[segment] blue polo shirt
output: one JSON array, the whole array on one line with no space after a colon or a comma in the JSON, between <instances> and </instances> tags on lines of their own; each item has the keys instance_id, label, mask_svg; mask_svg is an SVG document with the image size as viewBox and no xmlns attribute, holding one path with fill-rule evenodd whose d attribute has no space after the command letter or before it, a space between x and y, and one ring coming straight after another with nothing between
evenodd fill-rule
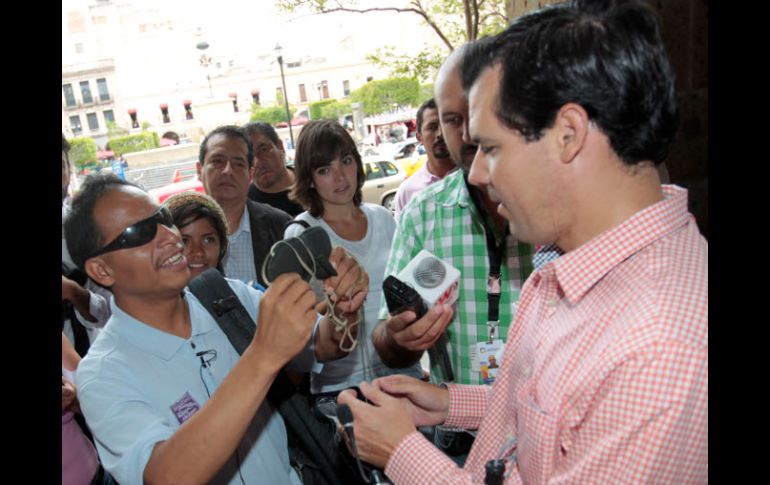
<instances>
[{"instance_id":1,"label":"blue polo shirt","mask_svg":"<svg viewBox=\"0 0 770 485\"><path fill-rule=\"evenodd\" d=\"M155 444L170 438L181 425L203 406L234 366L239 357L220 327L194 295L185 288L184 295L189 307L192 330L189 340L177 337L140 322L123 311L111 299L112 317L77 368L76 381L81 408L94 437L103 466L122 484L143 484L143 472ZM213 479L211 483L241 483L237 462L240 461L240 473L247 484L300 484L299 478L289 464L286 430L281 416L264 401L240 442L237 451ZM236 280L227 280L255 323L261 293ZM312 356L312 348L309 344L303 354L306 363L308 351ZM207 361L207 366L202 365L201 357ZM197 352L207 352L202 356L196 356Z\"/></svg>"}]
</instances>

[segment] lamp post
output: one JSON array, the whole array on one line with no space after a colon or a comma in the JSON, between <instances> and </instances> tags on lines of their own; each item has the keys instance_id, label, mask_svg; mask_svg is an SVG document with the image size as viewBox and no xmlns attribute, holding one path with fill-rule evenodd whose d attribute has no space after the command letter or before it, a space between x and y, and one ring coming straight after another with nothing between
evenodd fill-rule
<instances>
[{"instance_id":1,"label":"lamp post","mask_svg":"<svg viewBox=\"0 0 770 485\"><path fill-rule=\"evenodd\" d=\"M279 63L282 82L284 103L287 116L288 120L288 124L290 133L291 144L292 148L295 148L293 133L291 122L291 114L289 108L283 65L282 51L282 47L277 42L275 49L274 49L276 53L278 62Z\"/></svg>"},{"instance_id":2,"label":"lamp post","mask_svg":"<svg viewBox=\"0 0 770 485\"><path fill-rule=\"evenodd\" d=\"M211 86L210 77L209 67L211 62L211 58L206 56L205 51L209 48L209 44L205 41L201 41L195 46L203 52L200 59L201 66L206 67L207 80L210 94L209 97L213 99L213 91Z\"/></svg>"}]
</instances>

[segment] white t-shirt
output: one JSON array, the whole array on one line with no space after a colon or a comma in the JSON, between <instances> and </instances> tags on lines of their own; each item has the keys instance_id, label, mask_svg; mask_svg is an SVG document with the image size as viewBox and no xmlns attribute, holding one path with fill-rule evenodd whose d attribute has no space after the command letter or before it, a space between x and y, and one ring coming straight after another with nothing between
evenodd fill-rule
<instances>
[{"instance_id":1,"label":"white t-shirt","mask_svg":"<svg viewBox=\"0 0 770 485\"><path fill-rule=\"evenodd\" d=\"M341 238L323 219L313 217L307 212L300 213L294 220L302 220L313 226L321 226L329 235L332 247L341 246L357 260L367 271L369 278L369 292L364 305L364 315L358 329L358 344L348 357L324 363L321 372L311 374L311 392L315 394L337 391L356 385L362 381L371 382L374 378L399 373L419 378L423 375L419 362L405 369L395 369L387 367L380 359L372 343L371 335L378 321L377 317L386 263L395 231L396 224L391 212L387 209L378 205L363 203L361 208L367 219L367 229L365 237L358 241L351 241ZM295 237L305 230L300 224L291 224L286 229L284 238Z\"/></svg>"}]
</instances>

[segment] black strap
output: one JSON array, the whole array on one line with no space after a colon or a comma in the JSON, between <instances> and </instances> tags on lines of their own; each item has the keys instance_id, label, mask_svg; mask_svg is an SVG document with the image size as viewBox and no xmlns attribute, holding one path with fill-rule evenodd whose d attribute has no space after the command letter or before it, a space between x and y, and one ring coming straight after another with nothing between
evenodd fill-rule
<instances>
[{"instance_id":1,"label":"black strap","mask_svg":"<svg viewBox=\"0 0 770 485\"><path fill-rule=\"evenodd\" d=\"M506 238L508 233L508 225L498 245L495 234L494 222L489 220L491 218L488 214L482 201L480 190L476 187L468 184L467 175L465 175L465 181L473 203L478 211L481 215L481 221L485 232L488 258L489 262L489 272L487 284L488 306L488 315L487 322L499 322L499 312L501 281L501 269L502 261L505 251Z\"/></svg>"},{"instance_id":2,"label":"black strap","mask_svg":"<svg viewBox=\"0 0 770 485\"><path fill-rule=\"evenodd\" d=\"M487 285L488 305L488 322L499 322L499 310L501 283L501 265L504 252L503 247L505 243L505 237L498 246L491 228L486 228L485 231L487 243L487 251L489 263L489 272Z\"/></svg>"},{"instance_id":3,"label":"black strap","mask_svg":"<svg viewBox=\"0 0 770 485\"><path fill-rule=\"evenodd\" d=\"M191 280L188 286L191 291L215 319L222 329L239 355L245 351L253 338L255 331L255 326L246 310L220 272L214 268L210 268L197 277Z\"/></svg>"},{"instance_id":4,"label":"black strap","mask_svg":"<svg viewBox=\"0 0 770 485\"><path fill-rule=\"evenodd\" d=\"M295 224L299 224L302 226L306 229L310 227L309 223L303 220L298 219L294 219L289 221L284 225L284 233L287 228L291 225L297 223Z\"/></svg>"},{"instance_id":5,"label":"black strap","mask_svg":"<svg viewBox=\"0 0 770 485\"><path fill-rule=\"evenodd\" d=\"M282 416L288 431L300 445L304 453L311 457L329 484L341 483L335 472L335 449L329 444L328 436L319 431L319 422L311 413L307 398L298 393L283 368L276 377L268 392L267 398L270 403ZM220 326L238 353L242 354L253 338L256 327L250 316L220 272L214 268L210 268L191 281L188 286L191 291L211 314Z\"/></svg>"},{"instance_id":6,"label":"black strap","mask_svg":"<svg viewBox=\"0 0 770 485\"><path fill-rule=\"evenodd\" d=\"M90 346L89 338L86 330L82 323L78 320L74 307L69 301L62 300L62 331L66 321L69 319L73 334L73 346L78 354L82 357L85 356ZM71 267L66 263L62 261L62 275L74 281L82 287L86 284L88 278L86 274L79 269Z\"/></svg>"}]
</instances>

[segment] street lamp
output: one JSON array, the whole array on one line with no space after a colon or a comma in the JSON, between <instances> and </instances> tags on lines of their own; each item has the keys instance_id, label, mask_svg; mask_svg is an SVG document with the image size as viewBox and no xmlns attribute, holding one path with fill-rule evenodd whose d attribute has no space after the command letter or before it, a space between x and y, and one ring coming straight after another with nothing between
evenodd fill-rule
<instances>
[{"instance_id":1,"label":"street lamp","mask_svg":"<svg viewBox=\"0 0 770 485\"><path fill-rule=\"evenodd\" d=\"M283 90L283 95L286 113L287 115L290 134L291 144L292 148L294 148L294 143L293 132L291 122L291 114L289 108L283 65L282 51L282 47L277 43L274 49L275 50L280 68Z\"/></svg>"},{"instance_id":2,"label":"street lamp","mask_svg":"<svg viewBox=\"0 0 770 485\"><path fill-rule=\"evenodd\" d=\"M206 56L205 51L209 48L209 44L205 41L200 41L196 46L202 53L200 60L200 65L206 68L207 78L208 85L210 94L209 98L213 98L213 93L210 80L210 75L209 68L211 61L210 57Z\"/></svg>"}]
</instances>

